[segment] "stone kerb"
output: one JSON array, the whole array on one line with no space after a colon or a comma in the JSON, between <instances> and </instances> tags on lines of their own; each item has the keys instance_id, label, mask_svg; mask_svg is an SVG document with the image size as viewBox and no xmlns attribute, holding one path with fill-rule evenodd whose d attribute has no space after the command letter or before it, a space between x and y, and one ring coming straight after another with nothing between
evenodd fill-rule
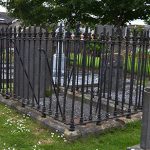
<instances>
[{"instance_id":1,"label":"stone kerb","mask_svg":"<svg viewBox=\"0 0 150 150\"><path fill-rule=\"evenodd\" d=\"M131 147L127 148L127 150L150 150L150 87L146 88L145 87L144 93L143 108L142 126L141 139L140 145L138 145Z\"/></svg>"},{"instance_id":2,"label":"stone kerb","mask_svg":"<svg viewBox=\"0 0 150 150\"><path fill-rule=\"evenodd\" d=\"M144 100L143 109L144 107L143 112L142 125L141 140L141 148L148 150L150 150L150 87L148 88L146 88L144 92Z\"/></svg>"}]
</instances>

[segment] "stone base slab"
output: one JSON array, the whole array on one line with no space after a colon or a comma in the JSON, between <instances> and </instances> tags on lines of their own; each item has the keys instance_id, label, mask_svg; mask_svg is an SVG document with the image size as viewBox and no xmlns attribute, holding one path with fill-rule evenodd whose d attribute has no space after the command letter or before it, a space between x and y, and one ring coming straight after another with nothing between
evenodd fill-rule
<instances>
[{"instance_id":1,"label":"stone base slab","mask_svg":"<svg viewBox=\"0 0 150 150\"><path fill-rule=\"evenodd\" d=\"M140 148L140 145L135 145L137 146L129 147L128 146L127 150L150 150L150 149L144 149Z\"/></svg>"},{"instance_id":2,"label":"stone base slab","mask_svg":"<svg viewBox=\"0 0 150 150\"><path fill-rule=\"evenodd\" d=\"M96 125L96 123L89 123L85 125L79 125L75 126L75 131L70 131L69 128L70 126L63 123L57 120L56 120L49 116L46 116L46 118L43 118L41 113L38 111L30 107L26 106L25 108L21 107L21 102L15 99L7 99L0 95L0 103L4 104L22 114L26 114L30 116L32 119L36 121L41 125L51 130L56 131L56 129L59 133L64 134L65 138L66 138L69 140L74 140L80 137L87 137L87 135L96 134L100 134L108 130L115 128L119 128L123 127L126 123L133 122L141 119L141 113L140 113L133 115L131 119L126 119L126 117L121 117L117 119L111 119L107 121L103 121L100 125Z\"/></svg>"}]
</instances>

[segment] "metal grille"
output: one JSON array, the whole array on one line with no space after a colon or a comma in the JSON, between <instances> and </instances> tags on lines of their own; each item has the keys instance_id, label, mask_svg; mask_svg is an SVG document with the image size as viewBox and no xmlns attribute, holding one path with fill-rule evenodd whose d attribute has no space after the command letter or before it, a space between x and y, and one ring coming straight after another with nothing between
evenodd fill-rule
<instances>
[{"instance_id":1,"label":"metal grille","mask_svg":"<svg viewBox=\"0 0 150 150\"><path fill-rule=\"evenodd\" d=\"M122 116L126 116L130 118L132 113L136 113L142 109L143 101L143 93L145 85L148 83L150 75L150 62L149 39L149 31L143 31L139 33L135 30L131 32L128 28L125 36L123 36L121 29L115 30L113 28L111 34L108 33L104 27L102 34L98 35L95 30L95 34L88 33L88 28L86 27L85 33L80 33L80 27L78 24L76 31L72 34L68 29L65 33L65 37L63 34L64 32L61 24L56 35L55 31L49 33L47 29L42 29L42 27L4 28L0 29L0 86L1 94L7 98L13 97L21 101L23 107L29 106L40 111L43 117L50 116L65 123L70 125L70 130L74 130L76 125L92 122L101 123L101 121Z\"/></svg>"}]
</instances>

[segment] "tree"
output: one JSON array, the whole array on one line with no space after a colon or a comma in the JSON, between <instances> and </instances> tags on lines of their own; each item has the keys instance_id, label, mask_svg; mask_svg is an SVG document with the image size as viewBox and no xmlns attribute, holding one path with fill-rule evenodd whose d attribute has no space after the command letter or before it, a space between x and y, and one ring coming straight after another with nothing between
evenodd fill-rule
<instances>
[{"instance_id":1,"label":"tree","mask_svg":"<svg viewBox=\"0 0 150 150\"><path fill-rule=\"evenodd\" d=\"M146 24L150 25L150 14L149 16L148 14L146 19L144 19L145 23L148 23Z\"/></svg>"},{"instance_id":2,"label":"tree","mask_svg":"<svg viewBox=\"0 0 150 150\"><path fill-rule=\"evenodd\" d=\"M147 18L149 13L150 13L150 6L148 4L150 1L148 0L118 0L120 1L114 0L101 0L100 3L103 10L103 15L100 19L102 24L112 24L116 26L122 26L126 24L126 22L128 22L135 19L145 19ZM94 12L98 17L100 13L100 12L96 11L98 12Z\"/></svg>"},{"instance_id":3,"label":"tree","mask_svg":"<svg viewBox=\"0 0 150 150\"><path fill-rule=\"evenodd\" d=\"M87 24L91 26L91 25L99 23L104 24L112 24L116 26L121 26L125 25L128 21L135 19L147 19L149 14L150 14L150 6L148 5L150 0L95 0L29 0L11 0L2 3L7 7L9 13L15 17L22 20L25 24L37 24L37 25L41 24L45 25L46 24L54 24L58 22L60 20L64 20L66 24L74 25L75 23L79 21L83 24Z\"/></svg>"},{"instance_id":4,"label":"tree","mask_svg":"<svg viewBox=\"0 0 150 150\"><path fill-rule=\"evenodd\" d=\"M52 7L46 7L43 5L44 1L45 0L30 0L32 1L24 0L11 0L7 2L3 2L3 5L7 7L8 11L8 12L10 15L19 19L25 24L27 25L32 24L30 25L37 24L37 25L42 24L51 23L55 21L56 19L54 15L52 13Z\"/></svg>"},{"instance_id":5,"label":"tree","mask_svg":"<svg viewBox=\"0 0 150 150\"><path fill-rule=\"evenodd\" d=\"M9 14L21 20L24 24L29 25L37 24L37 25L41 24L45 25L46 24L51 24L56 23L60 20L64 20L66 23L67 24L73 25L74 24L78 21L80 21L84 23L90 23L92 19L92 18L87 15L89 5L91 2L91 0L82 1L80 0L46 0L48 1L42 0L9 0L11 1L3 2L2 5L3 5L6 7L7 7ZM93 21L95 20L97 19L93 19Z\"/></svg>"}]
</instances>

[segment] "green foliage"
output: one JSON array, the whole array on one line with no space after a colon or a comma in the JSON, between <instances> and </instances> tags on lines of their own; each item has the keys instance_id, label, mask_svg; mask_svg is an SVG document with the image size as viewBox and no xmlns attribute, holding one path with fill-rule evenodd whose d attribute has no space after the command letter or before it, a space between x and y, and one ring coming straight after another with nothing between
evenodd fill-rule
<instances>
[{"instance_id":1,"label":"green foliage","mask_svg":"<svg viewBox=\"0 0 150 150\"><path fill-rule=\"evenodd\" d=\"M86 67L95 67L93 68L98 69L99 68L100 58L99 57L95 57L91 56L92 55L86 55L85 60L86 58ZM76 64L81 67L82 65L83 57L84 56L80 53L76 55ZM74 60L75 58L74 54L72 53L70 53L70 59ZM93 59L94 57L94 62L93 63Z\"/></svg>"},{"instance_id":2,"label":"green foliage","mask_svg":"<svg viewBox=\"0 0 150 150\"><path fill-rule=\"evenodd\" d=\"M52 92L50 88L47 88L45 92L45 96L48 97L52 95Z\"/></svg>"},{"instance_id":3,"label":"green foliage","mask_svg":"<svg viewBox=\"0 0 150 150\"><path fill-rule=\"evenodd\" d=\"M87 45L86 49L88 50L89 48L90 51L94 51L99 52L103 49L104 49L105 46L100 43L89 43L91 44Z\"/></svg>"},{"instance_id":4,"label":"green foliage","mask_svg":"<svg viewBox=\"0 0 150 150\"><path fill-rule=\"evenodd\" d=\"M136 52L135 61L134 68L134 72L137 74L139 71L141 74L142 60L144 56L144 58L147 57L147 61L146 68L144 71L145 71L147 76L150 76L150 51L148 51L148 55L146 56L146 52L145 52L143 57L143 55L140 49L137 49ZM101 61L99 55L94 56L91 54L87 52L85 59L86 59L86 67L94 67L95 69L99 69L100 61ZM76 56L76 64L80 67L82 67L83 55L82 53L78 53ZM130 74L131 73L132 63L132 54L130 54L128 55L127 66L127 70ZM91 49L90 51L95 49L96 51L100 51L102 49L101 45L97 45L97 49L96 50L95 46L91 45ZM73 53L70 53L70 59L75 59L75 57ZM124 68L125 66L125 56L124 58ZM140 57L139 55L140 52Z\"/></svg>"},{"instance_id":5,"label":"green foliage","mask_svg":"<svg viewBox=\"0 0 150 150\"><path fill-rule=\"evenodd\" d=\"M150 3L150 1L148 0L114 0L102 0L98 3L101 3L101 8L100 6L98 11L98 9L96 10L95 8L95 15L98 14L96 15L100 14L99 10L103 9L102 14L103 15L100 19L102 24L112 24L116 26L121 26L125 25L125 23L131 20L138 19L146 19L150 12L150 6L148 5L146 5Z\"/></svg>"},{"instance_id":6,"label":"green foliage","mask_svg":"<svg viewBox=\"0 0 150 150\"><path fill-rule=\"evenodd\" d=\"M145 23L149 25L150 25L150 17L149 15L147 19L145 19Z\"/></svg>"},{"instance_id":7,"label":"green foliage","mask_svg":"<svg viewBox=\"0 0 150 150\"><path fill-rule=\"evenodd\" d=\"M142 61L143 57L145 59L147 57L147 61L145 70L144 70L149 77L150 73L150 52L149 50L147 56L146 55L146 51L144 51L144 56L140 49L137 49L136 54L134 68L134 72L137 73L140 71L141 73ZM132 55L130 55L128 56L127 71L130 72L131 72L132 62ZM140 56L139 54L140 52Z\"/></svg>"},{"instance_id":8,"label":"green foliage","mask_svg":"<svg viewBox=\"0 0 150 150\"><path fill-rule=\"evenodd\" d=\"M7 7L9 13L15 17L22 20L25 24L32 24L30 25L37 24L37 25L42 24L43 26L48 25L54 24L61 20L64 20L67 25L69 24L73 26L74 26L75 23L79 21L83 24L87 24L90 26L94 25L98 23L105 24L112 24L116 26L121 26L125 25L128 21L135 19L147 19L149 14L150 14L150 6L148 5L149 1L150 0L119 0L121 1L115 0L100 0L102 1L94 0L60 0L26 0L9 0L11 1L3 2L2 4Z\"/></svg>"}]
</instances>

